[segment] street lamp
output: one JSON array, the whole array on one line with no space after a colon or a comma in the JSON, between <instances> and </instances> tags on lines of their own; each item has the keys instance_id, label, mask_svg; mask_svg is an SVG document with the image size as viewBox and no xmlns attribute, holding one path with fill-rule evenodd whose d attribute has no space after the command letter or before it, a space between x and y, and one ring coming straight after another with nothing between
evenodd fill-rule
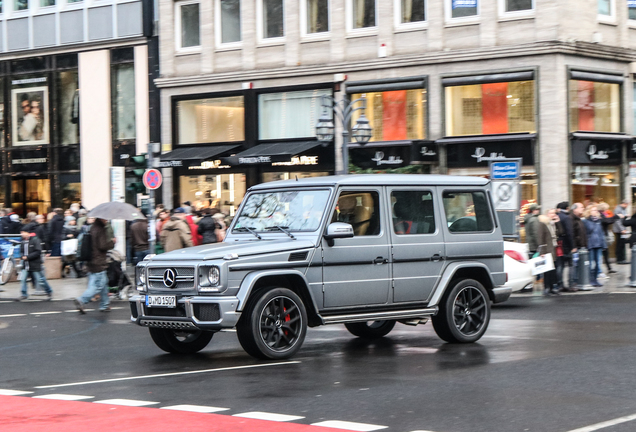
<instances>
[{"instance_id":1,"label":"street lamp","mask_svg":"<svg viewBox=\"0 0 636 432\"><path fill-rule=\"evenodd\" d=\"M335 126L332 118L337 118L341 121L343 141L342 146L342 155L343 165L342 174L347 174L349 162L348 152L349 136L349 123L354 112L359 111L363 111L352 128L352 136L358 144L363 145L369 142L372 137L372 129L364 113L366 106L366 98L364 97L355 100L349 103L346 98L338 102L331 97L323 95L321 99L321 103L323 111L316 126L316 131L317 139L325 145L333 141L335 134ZM354 104L361 102L360 106L354 108ZM334 113L333 117L329 114L330 109Z\"/></svg>"}]
</instances>

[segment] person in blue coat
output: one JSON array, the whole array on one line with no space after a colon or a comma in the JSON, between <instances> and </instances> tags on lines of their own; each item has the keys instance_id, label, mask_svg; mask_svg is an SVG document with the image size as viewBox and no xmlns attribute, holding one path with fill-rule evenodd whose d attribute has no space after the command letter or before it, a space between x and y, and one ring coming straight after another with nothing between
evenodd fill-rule
<instances>
[{"instance_id":1,"label":"person in blue coat","mask_svg":"<svg viewBox=\"0 0 636 432\"><path fill-rule=\"evenodd\" d=\"M607 246L604 233L601 216L596 205L589 205L584 214L585 218L583 221L586 229L587 239L587 246L589 251L590 271L590 282L593 287L599 287L604 286L598 281L598 277L601 268L602 252Z\"/></svg>"}]
</instances>

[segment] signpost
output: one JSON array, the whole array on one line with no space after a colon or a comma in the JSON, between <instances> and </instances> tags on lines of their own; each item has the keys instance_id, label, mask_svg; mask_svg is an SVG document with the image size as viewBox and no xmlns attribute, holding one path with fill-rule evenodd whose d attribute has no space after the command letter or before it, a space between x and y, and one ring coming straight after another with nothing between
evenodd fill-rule
<instances>
[{"instance_id":1,"label":"signpost","mask_svg":"<svg viewBox=\"0 0 636 432\"><path fill-rule=\"evenodd\" d=\"M519 215L521 202L519 181L520 181L522 162L522 158L500 158L502 159L492 160L489 163L494 205L502 225L502 229L504 236L519 238Z\"/></svg>"}]
</instances>

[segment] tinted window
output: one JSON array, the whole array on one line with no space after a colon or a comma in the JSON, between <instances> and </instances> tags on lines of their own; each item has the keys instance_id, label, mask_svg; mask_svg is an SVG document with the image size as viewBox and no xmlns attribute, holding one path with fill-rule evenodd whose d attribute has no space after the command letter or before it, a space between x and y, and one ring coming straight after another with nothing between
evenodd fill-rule
<instances>
[{"instance_id":1,"label":"tinted window","mask_svg":"<svg viewBox=\"0 0 636 432\"><path fill-rule=\"evenodd\" d=\"M443 196L443 203L447 222L450 232L454 233L461 232L490 232L493 228L493 223L486 195L483 191L465 192L444 191Z\"/></svg>"},{"instance_id":2,"label":"tinted window","mask_svg":"<svg viewBox=\"0 0 636 432\"><path fill-rule=\"evenodd\" d=\"M340 193L337 206L332 218L332 222L342 222L351 224L353 228L355 236L360 236L379 235L380 229L379 196L378 192L372 191L362 191L356 192L349 191Z\"/></svg>"},{"instance_id":3,"label":"tinted window","mask_svg":"<svg viewBox=\"0 0 636 432\"><path fill-rule=\"evenodd\" d=\"M393 208L393 229L396 234L430 234L435 232L435 227L434 210L432 193L429 191L395 191L391 193L391 200Z\"/></svg>"}]
</instances>

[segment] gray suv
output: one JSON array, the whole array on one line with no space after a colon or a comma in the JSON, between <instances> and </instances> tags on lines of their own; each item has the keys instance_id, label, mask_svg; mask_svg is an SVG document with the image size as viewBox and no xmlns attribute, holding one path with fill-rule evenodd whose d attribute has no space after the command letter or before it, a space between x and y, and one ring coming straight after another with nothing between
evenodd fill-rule
<instances>
[{"instance_id":1,"label":"gray suv","mask_svg":"<svg viewBox=\"0 0 636 432\"><path fill-rule=\"evenodd\" d=\"M397 322L409 325L423 324L430 318L439 337L448 342L465 343L477 341L486 331L490 317L490 304L507 300L511 291L504 286L502 233L492 203L489 180L483 178L433 175L349 175L271 182L250 188L229 228L224 242L184 249L149 257L136 267L137 294L130 299L132 321L149 329L151 337L159 348L172 353L194 353L206 347L217 330L236 328L239 341L247 353L258 358L282 359L294 355L301 347L308 327L342 323L353 335L363 338L379 338L389 333Z\"/></svg>"}]
</instances>

